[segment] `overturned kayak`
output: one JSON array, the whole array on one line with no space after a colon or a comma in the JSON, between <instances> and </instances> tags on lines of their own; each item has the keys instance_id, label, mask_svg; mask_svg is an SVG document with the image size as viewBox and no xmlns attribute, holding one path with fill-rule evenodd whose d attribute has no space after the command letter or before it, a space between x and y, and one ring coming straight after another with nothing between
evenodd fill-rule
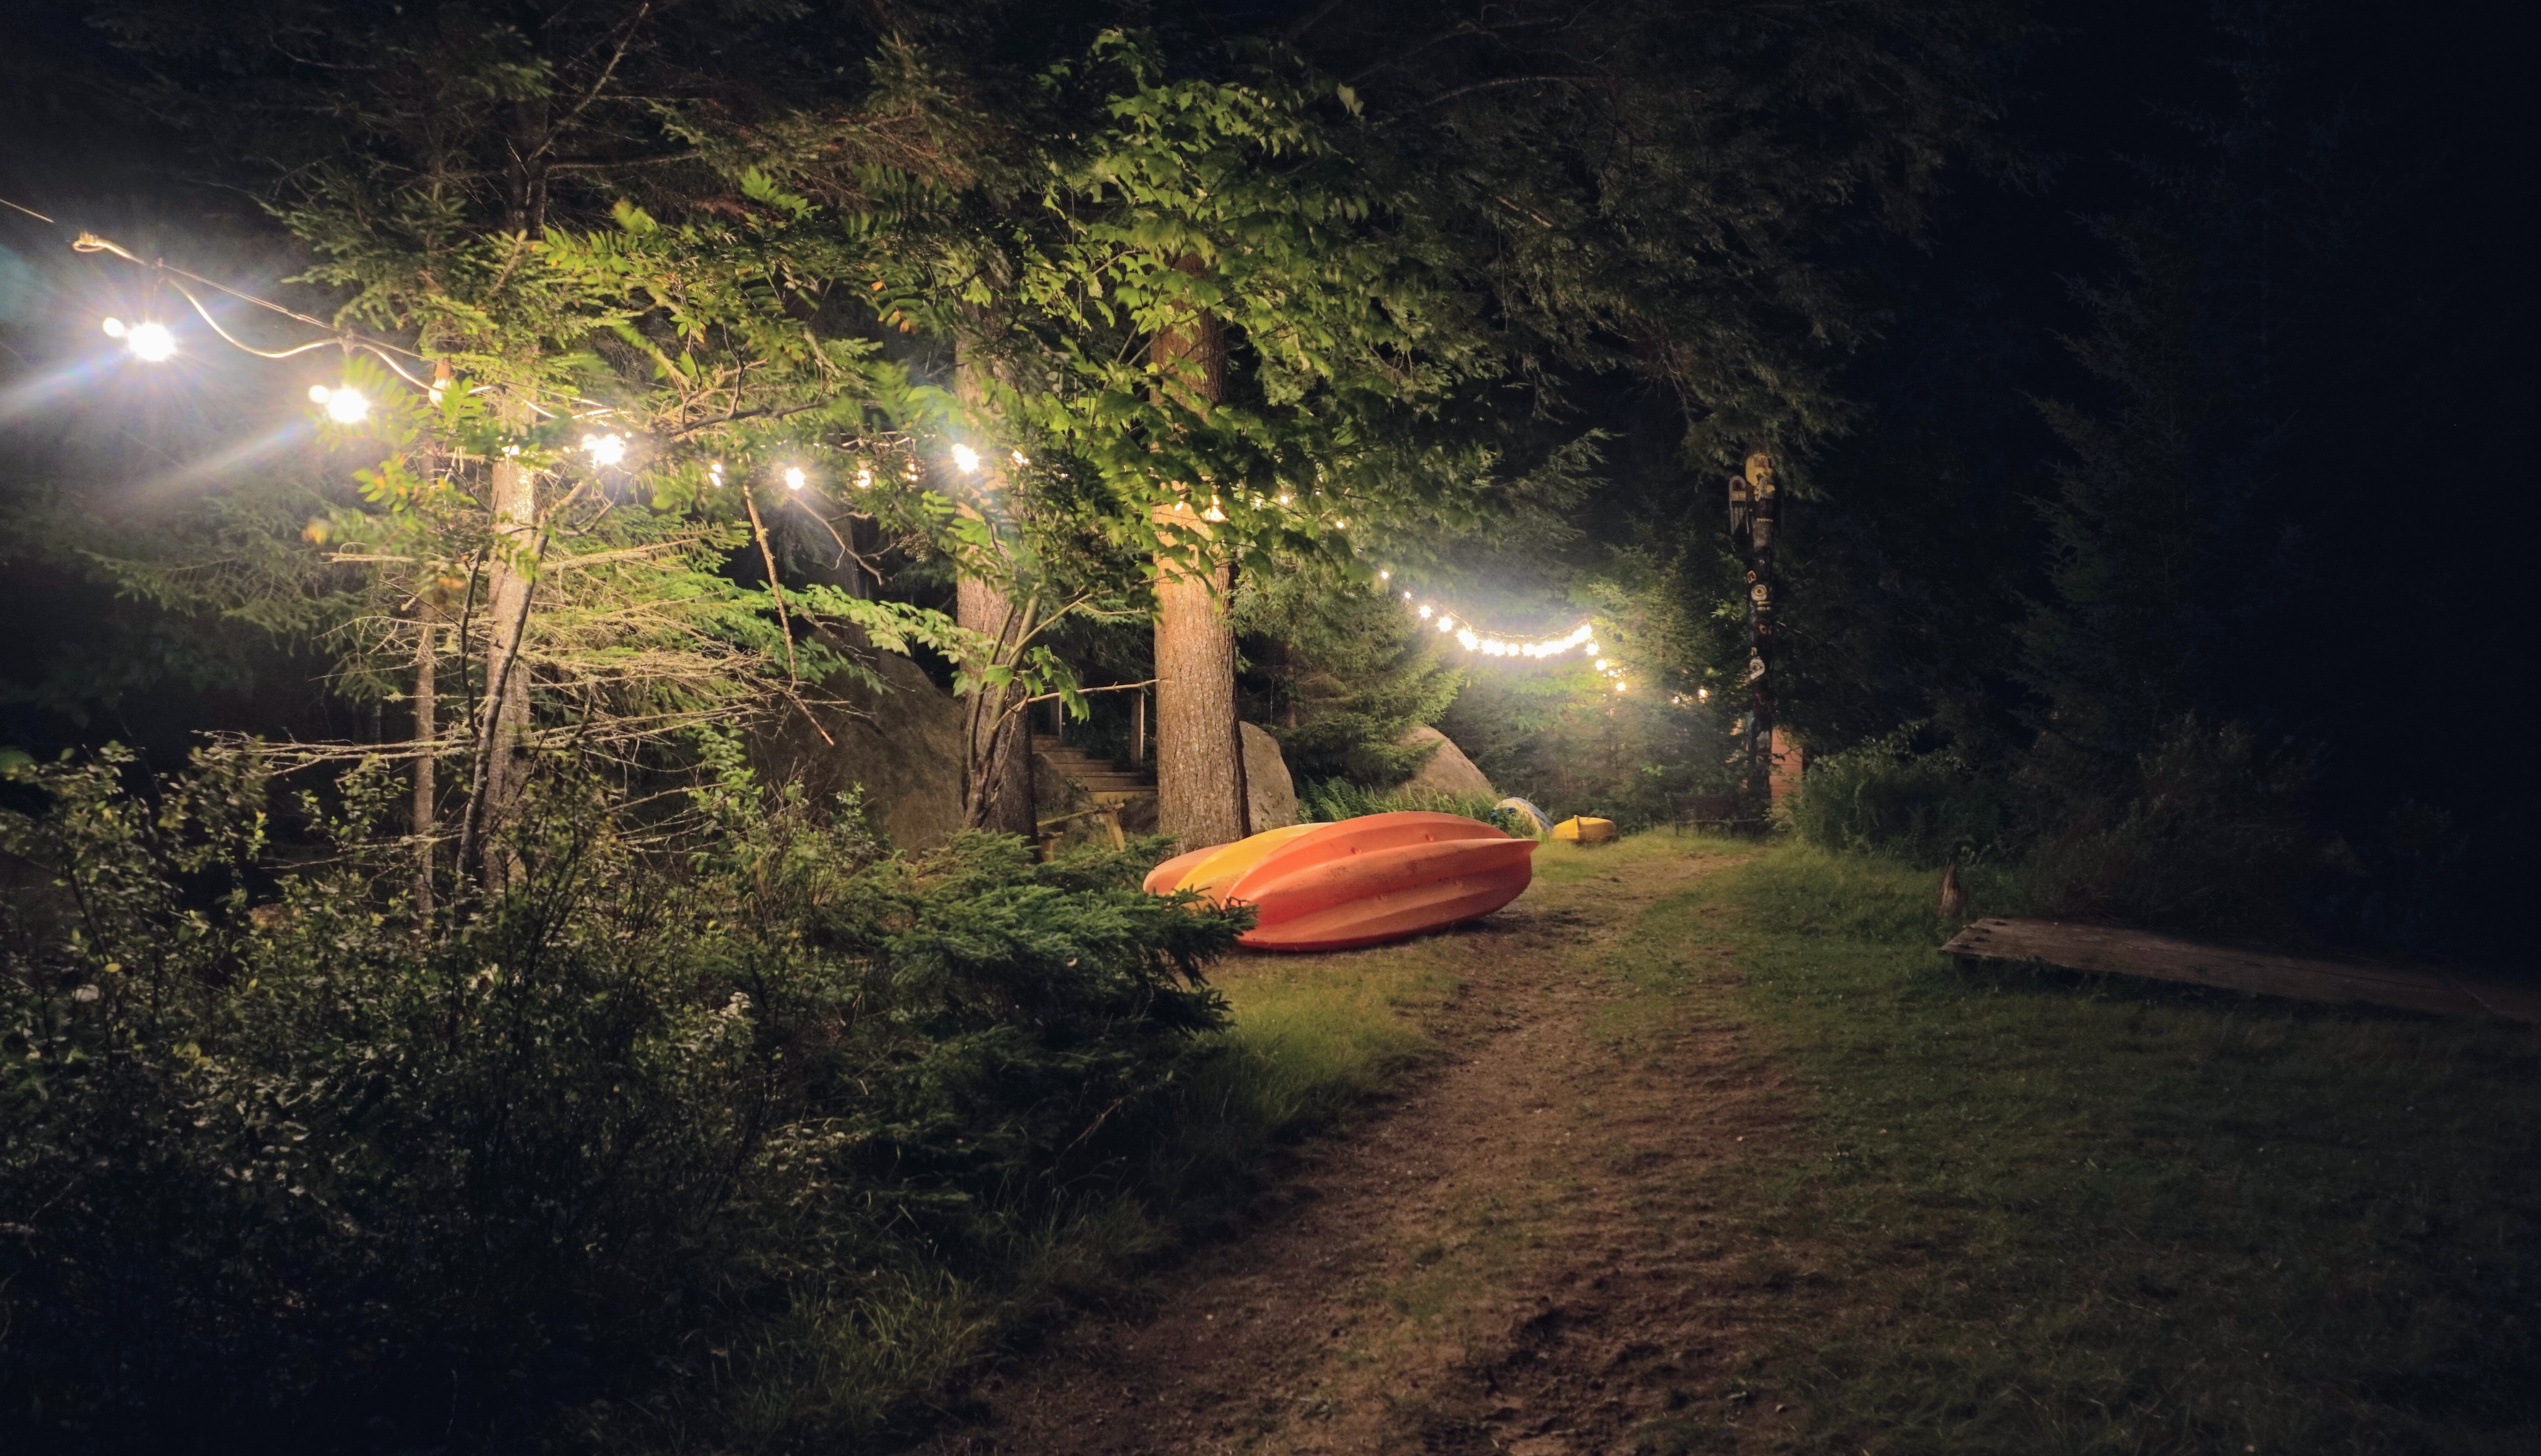
<instances>
[{"instance_id":1,"label":"overturned kayak","mask_svg":"<svg viewBox=\"0 0 2541 1456\"><path fill-rule=\"evenodd\" d=\"M1196 889L1219 904L1245 902L1257 907L1257 924L1239 942L1258 949L1312 951L1343 949L1401 939L1487 914L1516 898L1530 884L1534 840L1514 838L1492 826L1453 814L1398 812L1277 830L1164 861L1144 881L1152 894Z\"/></svg>"}]
</instances>

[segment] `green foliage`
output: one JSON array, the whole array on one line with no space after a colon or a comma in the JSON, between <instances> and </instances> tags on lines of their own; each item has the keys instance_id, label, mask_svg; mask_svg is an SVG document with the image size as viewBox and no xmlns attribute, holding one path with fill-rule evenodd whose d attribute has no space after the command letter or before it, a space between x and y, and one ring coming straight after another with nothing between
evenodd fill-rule
<instances>
[{"instance_id":1,"label":"green foliage","mask_svg":"<svg viewBox=\"0 0 2541 1456\"><path fill-rule=\"evenodd\" d=\"M272 783L253 753L209 753L147 800L125 788L123 757L15 771L42 812L0 814L1 848L49 868L62 893L12 910L0 972L0 1421L53 1441L123 1448L213 1427L277 1448L332 1448L365 1420L408 1439L480 1439L577 1405L622 1437L666 1421L709 1431L743 1417L719 1404L731 1351L798 1321L822 1325L870 1367L856 1401L805 1409L844 1434L945 1373L940 1360L895 1361L878 1335L918 1287L958 1280L993 1306L1047 1233L1133 1193L1196 1047L1224 1013L1197 977L1242 922L1138 893L1141 861L1101 854L1037 866L1018 842L972 837L920 860L883 857L855 824L756 786L725 748L671 857L656 813L639 848L621 812L584 784L547 787L521 840L528 873L504 899L418 925L404 897L409 848L384 828L394 782L367 766L304 809L330 837L317 860L277 865L263 846Z\"/></svg>"},{"instance_id":2,"label":"green foliage","mask_svg":"<svg viewBox=\"0 0 2541 1456\"><path fill-rule=\"evenodd\" d=\"M2264 751L2246 728L2234 724L2213 727L2190 715L2164 726L2120 795L2081 805L2062 794L2043 796L2026 873L2032 900L2046 912L2116 919L2125 922L2250 934L2301 934L2303 912L2335 868L2300 810L2315 773L2309 755L2289 750Z\"/></svg>"},{"instance_id":3,"label":"green foliage","mask_svg":"<svg viewBox=\"0 0 2541 1456\"><path fill-rule=\"evenodd\" d=\"M1911 725L1879 741L1811 760L1798 793L1782 805L1794 830L1809 843L1831 849L1888 852L1918 864L1936 866L1952 856L1981 857L2007 846L2015 830L2015 798L2000 778L1980 774L1957 753L1944 749L1917 752L1918 727Z\"/></svg>"},{"instance_id":4,"label":"green foliage","mask_svg":"<svg viewBox=\"0 0 2541 1456\"><path fill-rule=\"evenodd\" d=\"M1270 682L1269 714L1291 773L1300 779L1341 776L1376 788L1400 782L1416 772L1428 751L1400 741L1414 729L1434 722L1444 713L1464 683L1464 674L1444 663L1436 632L1428 632L1394 596L1314 570L1287 570L1247 575L1230 616L1240 636L1253 641L1251 671Z\"/></svg>"},{"instance_id":5,"label":"green foliage","mask_svg":"<svg viewBox=\"0 0 2541 1456\"><path fill-rule=\"evenodd\" d=\"M1335 822L1374 814L1404 811L1420 811L1455 814L1508 827L1490 796L1413 792L1406 788L1372 789L1344 777L1307 781L1298 792L1301 820L1317 822Z\"/></svg>"}]
</instances>

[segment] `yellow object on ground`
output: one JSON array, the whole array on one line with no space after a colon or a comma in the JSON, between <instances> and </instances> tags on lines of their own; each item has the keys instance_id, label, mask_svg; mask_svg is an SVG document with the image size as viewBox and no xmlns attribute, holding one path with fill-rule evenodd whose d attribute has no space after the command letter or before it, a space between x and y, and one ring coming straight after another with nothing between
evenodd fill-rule
<instances>
[{"instance_id":1,"label":"yellow object on ground","mask_svg":"<svg viewBox=\"0 0 2541 1456\"><path fill-rule=\"evenodd\" d=\"M1610 820L1601 818L1577 816L1556 825L1551 832L1555 839L1588 843L1609 841L1617 837L1616 825Z\"/></svg>"},{"instance_id":2,"label":"yellow object on ground","mask_svg":"<svg viewBox=\"0 0 2541 1456\"><path fill-rule=\"evenodd\" d=\"M1255 835L1222 846L1185 873L1173 888L1199 891L1212 894L1233 881L1285 843L1325 826L1314 821Z\"/></svg>"}]
</instances>

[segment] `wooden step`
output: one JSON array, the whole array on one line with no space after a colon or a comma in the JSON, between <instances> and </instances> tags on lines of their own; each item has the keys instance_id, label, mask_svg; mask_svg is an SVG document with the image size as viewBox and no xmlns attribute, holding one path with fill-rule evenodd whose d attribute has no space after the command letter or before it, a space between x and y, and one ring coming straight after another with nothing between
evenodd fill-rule
<instances>
[{"instance_id":1,"label":"wooden step","mask_svg":"<svg viewBox=\"0 0 2541 1456\"><path fill-rule=\"evenodd\" d=\"M1114 805L1153 796L1155 788L1151 775L1118 769L1108 759L1097 759L1076 749L1051 743L1048 739L1035 739L1035 750L1055 773L1099 802Z\"/></svg>"}]
</instances>

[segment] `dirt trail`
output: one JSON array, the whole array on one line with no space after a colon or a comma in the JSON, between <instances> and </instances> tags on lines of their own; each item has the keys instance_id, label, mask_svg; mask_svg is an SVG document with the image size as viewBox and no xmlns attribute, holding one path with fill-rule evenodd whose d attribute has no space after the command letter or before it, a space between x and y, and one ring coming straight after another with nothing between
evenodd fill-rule
<instances>
[{"instance_id":1,"label":"dirt trail","mask_svg":"<svg viewBox=\"0 0 2541 1456\"><path fill-rule=\"evenodd\" d=\"M1731 860L1689 847L1685 854L1631 857L1584 881L1548 883L1463 937L1462 990L1438 1016L1447 1060L1386 1113L1323 1147L1243 1235L1174 1271L1139 1318L1089 1318L976 1391L971 1420L929 1444L935 1456L1437 1451L1552 1456L1722 1449L1771 1430L1773 1412L1745 1410L1734 1366L1742 1293L1756 1290L1755 1263L1713 1232L1706 1184L1780 1125L1782 1100L1726 1014L1727 952L1698 943L1649 949L1702 964L1714 993L1669 997L1627 986L1602 957L1651 901Z\"/></svg>"}]
</instances>

